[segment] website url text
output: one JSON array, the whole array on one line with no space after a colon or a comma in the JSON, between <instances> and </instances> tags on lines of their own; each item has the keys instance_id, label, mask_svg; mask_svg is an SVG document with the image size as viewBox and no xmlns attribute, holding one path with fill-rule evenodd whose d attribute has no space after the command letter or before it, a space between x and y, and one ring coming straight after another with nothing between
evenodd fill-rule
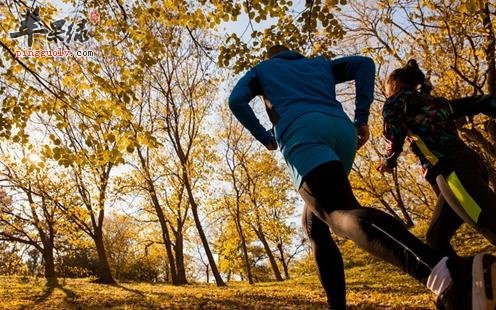
<instances>
[{"instance_id":1,"label":"website url text","mask_svg":"<svg viewBox=\"0 0 496 310\"><path fill-rule=\"evenodd\" d=\"M68 57L72 56L79 57L94 57L95 53L90 50L83 50L73 51L66 49L58 48L60 49L48 50L33 50L29 49L21 50L17 50L15 53L17 58L27 57L36 58L45 58L64 57Z\"/></svg>"}]
</instances>

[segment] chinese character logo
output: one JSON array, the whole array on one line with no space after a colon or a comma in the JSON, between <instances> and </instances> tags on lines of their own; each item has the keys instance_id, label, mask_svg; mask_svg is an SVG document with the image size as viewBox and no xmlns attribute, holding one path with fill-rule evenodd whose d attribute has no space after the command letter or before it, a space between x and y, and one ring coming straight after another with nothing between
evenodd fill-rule
<instances>
[{"instance_id":1,"label":"chinese character logo","mask_svg":"<svg viewBox=\"0 0 496 310\"><path fill-rule=\"evenodd\" d=\"M83 19L76 24L77 28L73 30L74 26L74 22L68 27L68 31L66 33L68 36L66 42L70 43L72 37L74 41L78 41L82 43L88 41L89 39L88 32L85 28L87 21L86 19ZM73 36L74 33L74 38Z\"/></svg>"},{"instance_id":2,"label":"chinese character logo","mask_svg":"<svg viewBox=\"0 0 496 310\"><path fill-rule=\"evenodd\" d=\"M10 38L16 38L24 36L28 36L28 44L30 48L33 43L33 38L34 34L45 34L49 31L43 28L40 21L39 12L39 7L36 7L33 11L27 10L24 14L20 15L24 18L21 22L21 25L18 32L10 33Z\"/></svg>"},{"instance_id":3,"label":"chinese character logo","mask_svg":"<svg viewBox=\"0 0 496 310\"><path fill-rule=\"evenodd\" d=\"M63 29L63 25L64 27L66 20L62 19L51 23L51 30L48 34L47 37L48 41L53 41L57 42L60 41L64 41L64 39L62 35L66 32Z\"/></svg>"},{"instance_id":4,"label":"chinese character logo","mask_svg":"<svg viewBox=\"0 0 496 310\"><path fill-rule=\"evenodd\" d=\"M86 27L87 23L87 19L82 19L76 22L73 22L64 29L64 25L68 24L64 18L50 23L49 29L44 28L40 20L39 11L39 7L37 7L32 11L28 10L26 13L22 14L23 20L21 21L21 25L18 32L10 33L10 38L18 38L24 36L28 36L28 44L30 48L33 43L33 34L46 34L47 41L62 42L70 43L72 41L83 43L89 40L90 36ZM99 13L95 11L97 15L93 18L98 21L100 17Z\"/></svg>"}]
</instances>

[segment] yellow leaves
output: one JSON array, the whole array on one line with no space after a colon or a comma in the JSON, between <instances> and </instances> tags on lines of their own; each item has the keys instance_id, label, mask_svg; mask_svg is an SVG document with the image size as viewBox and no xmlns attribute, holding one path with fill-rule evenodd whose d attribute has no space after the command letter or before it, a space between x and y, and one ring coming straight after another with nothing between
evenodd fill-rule
<instances>
[{"instance_id":1,"label":"yellow leaves","mask_svg":"<svg viewBox=\"0 0 496 310\"><path fill-rule=\"evenodd\" d=\"M16 106L16 102L15 97L11 96L8 96L3 100L2 105L2 112L5 113L5 112L10 111Z\"/></svg>"},{"instance_id":2,"label":"yellow leaves","mask_svg":"<svg viewBox=\"0 0 496 310\"><path fill-rule=\"evenodd\" d=\"M272 45L277 44L283 44L295 50L300 50L302 46L307 46L309 42L313 42L320 33L326 34L319 37L321 48L313 48L313 52L319 53L323 50L329 50L330 46L343 36L344 32L339 22L334 16L332 12L333 3L318 1L314 1L311 6L312 10L308 9L297 15L292 13L293 8L291 1L276 1L267 3L266 1L251 1L249 6L245 4L245 9L250 19L257 23L267 20L268 16L277 17L277 24L273 24L261 31L252 33L252 38L247 42L243 41L234 34L230 35L226 41L226 45L222 47L218 59L221 66L231 67L237 73L238 73L253 65L264 58L265 50ZM335 1L336 4L344 4L345 1ZM294 17L298 17L296 21Z\"/></svg>"},{"instance_id":3,"label":"yellow leaves","mask_svg":"<svg viewBox=\"0 0 496 310\"><path fill-rule=\"evenodd\" d=\"M54 145L59 146L61 144L61 140L56 136L54 134L50 134L49 137L49 138L53 143Z\"/></svg>"},{"instance_id":4,"label":"yellow leaves","mask_svg":"<svg viewBox=\"0 0 496 310\"><path fill-rule=\"evenodd\" d=\"M126 151L129 153L133 153L134 151L134 145L130 144L128 146L127 144Z\"/></svg>"},{"instance_id":5,"label":"yellow leaves","mask_svg":"<svg viewBox=\"0 0 496 310\"><path fill-rule=\"evenodd\" d=\"M157 141L150 133L146 132L139 132L137 136L137 143L141 146L146 146L152 148L158 146L158 142Z\"/></svg>"},{"instance_id":6,"label":"yellow leaves","mask_svg":"<svg viewBox=\"0 0 496 310\"><path fill-rule=\"evenodd\" d=\"M63 149L59 147L56 147L52 149L53 159L57 160L57 161L61 159L62 158L63 150Z\"/></svg>"},{"instance_id":7,"label":"yellow leaves","mask_svg":"<svg viewBox=\"0 0 496 310\"><path fill-rule=\"evenodd\" d=\"M425 7L431 10L435 10L435 5L433 1L431 0L421 0L419 4L420 8Z\"/></svg>"},{"instance_id":8,"label":"yellow leaves","mask_svg":"<svg viewBox=\"0 0 496 310\"><path fill-rule=\"evenodd\" d=\"M44 159L52 158L54 155L53 151L52 150L48 145L44 145L42 148L41 154Z\"/></svg>"},{"instance_id":9,"label":"yellow leaves","mask_svg":"<svg viewBox=\"0 0 496 310\"><path fill-rule=\"evenodd\" d=\"M60 121L56 123L56 128L60 130L62 130L68 126L68 123L63 121Z\"/></svg>"},{"instance_id":10,"label":"yellow leaves","mask_svg":"<svg viewBox=\"0 0 496 310\"><path fill-rule=\"evenodd\" d=\"M487 2L487 0L463 0L458 9L460 13L466 13L464 14L470 13L474 13L480 9L484 7L484 6Z\"/></svg>"},{"instance_id":11,"label":"yellow leaves","mask_svg":"<svg viewBox=\"0 0 496 310\"><path fill-rule=\"evenodd\" d=\"M130 133L122 134L116 138L116 146L118 151L122 153L123 152L134 153L135 148L139 147L144 146L151 148L155 148L158 144L155 139L149 133L143 132L138 132L135 137L134 133L128 132Z\"/></svg>"},{"instance_id":12,"label":"yellow leaves","mask_svg":"<svg viewBox=\"0 0 496 310\"><path fill-rule=\"evenodd\" d=\"M115 142L116 138L114 134L112 133L106 133L104 136L106 140L108 140L110 142Z\"/></svg>"}]
</instances>

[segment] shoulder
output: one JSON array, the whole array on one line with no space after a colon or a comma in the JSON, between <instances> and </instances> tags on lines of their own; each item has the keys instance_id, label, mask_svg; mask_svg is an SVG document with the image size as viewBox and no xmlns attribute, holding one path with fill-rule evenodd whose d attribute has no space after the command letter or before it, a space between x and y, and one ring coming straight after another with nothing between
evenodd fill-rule
<instances>
[{"instance_id":1,"label":"shoulder","mask_svg":"<svg viewBox=\"0 0 496 310\"><path fill-rule=\"evenodd\" d=\"M431 109L449 109L449 101L446 99L442 97L438 97L423 93L417 92L417 93L411 96L411 99L416 105L421 106L428 107Z\"/></svg>"},{"instance_id":2,"label":"shoulder","mask_svg":"<svg viewBox=\"0 0 496 310\"><path fill-rule=\"evenodd\" d=\"M407 102L415 97L415 95L413 91L407 90L403 90L386 99L384 106L393 107Z\"/></svg>"},{"instance_id":3,"label":"shoulder","mask_svg":"<svg viewBox=\"0 0 496 310\"><path fill-rule=\"evenodd\" d=\"M385 102L383 106L382 113L384 118L389 118L393 117L396 118L401 117L406 114L408 104L412 99L415 96L413 91L407 90L403 90L388 98Z\"/></svg>"},{"instance_id":4,"label":"shoulder","mask_svg":"<svg viewBox=\"0 0 496 310\"><path fill-rule=\"evenodd\" d=\"M258 69L259 70L271 65L272 64L275 62L275 59L266 59L259 62L255 65L248 70L256 73Z\"/></svg>"},{"instance_id":5,"label":"shoulder","mask_svg":"<svg viewBox=\"0 0 496 310\"><path fill-rule=\"evenodd\" d=\"M315 56L317 57L309 58L308 59L316 61L320 61L327 62L331 61L331 60L324 56Z\"/></svg>"}]
</instances>

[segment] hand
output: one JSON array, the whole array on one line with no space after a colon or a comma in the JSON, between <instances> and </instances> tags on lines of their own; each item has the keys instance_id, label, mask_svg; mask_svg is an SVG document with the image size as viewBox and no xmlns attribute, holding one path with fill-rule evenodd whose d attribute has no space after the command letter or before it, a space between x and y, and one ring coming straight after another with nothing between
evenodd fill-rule
<instances>
[{"instance_id":1,"label":"hand","mask_svg":"<svg viewBox=\"0 0 496 310\"><path fill-rule=\"evenodd\" d=\"M365 125L357 127L357 139L358 137L357 145L357 149L360 149L368 140L370 136L369 128L368 125Z\"/></svg>"},{"instance_id":2,"label":"hand","mask_svg":"<svg viewBox=\"0 0 496 310\"><path fill-rule=\"evenodd\" d=\"M377 167L377 171L381 172L382 173L391 173L389 174L393 173L394 169L394 168L389 167L385 162L383 162Z\"/></svg>"},{"instance_id":3,"label":"hand","mask_svg":"<svg viewBox=\"0 0 496 310\"><path fill-rule=\"evenodd\" d=\"M276 150L277 150L278 147L276 142L275 139L272 139L270 143L267 145L265 145L267 149L271 151Z\"/></svg>"}]
</instances>

